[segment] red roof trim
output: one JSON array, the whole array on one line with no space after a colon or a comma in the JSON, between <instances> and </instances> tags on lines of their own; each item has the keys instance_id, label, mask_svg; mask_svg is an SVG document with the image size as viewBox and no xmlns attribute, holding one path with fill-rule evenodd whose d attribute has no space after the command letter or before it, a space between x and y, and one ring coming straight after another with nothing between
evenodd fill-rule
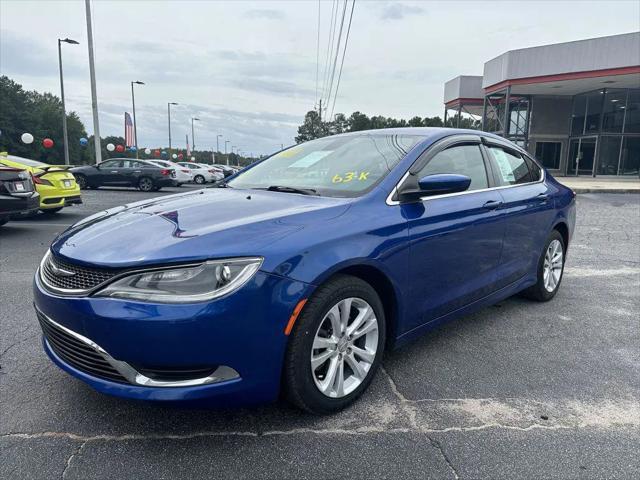
<instances>
[{"instance_id":1,"label":"red roof trim","mask_svg":"<svg viewBox=\"0 0 640 480\"><path fill-rule=\"evenodd\" d=\"M448 108L459 105L460 104L483 105L483 101L484 102L483 98L458 98L456 99L455 99L445 103L445 106Z\"/></svg>"},{"instance_id":2,"label":"red roof trim","mask_svg":"<svg viewBox=\"0 0 640 480\"><path fill-rule=\"evenodd\" d=\"M573 80L589 78L594 78L606 76L614 76L640 73L640 65L636 66L624 67L592 71L575 72L560 74L548 75L533 77L527 77L503 81L485 88L485 93L491 93L513 85L533 84Z\"/></svg>"}]
</instances>

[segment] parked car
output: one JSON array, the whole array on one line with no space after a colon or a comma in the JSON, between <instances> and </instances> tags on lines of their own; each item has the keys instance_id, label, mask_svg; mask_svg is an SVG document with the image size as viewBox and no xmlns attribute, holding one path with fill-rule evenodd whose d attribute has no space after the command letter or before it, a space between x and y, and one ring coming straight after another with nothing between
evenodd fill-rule
<instances>
[{"instance_id":1,"label":"parked car","mask_svg":"<svg viewBox=\"0 0 640 480\"><path fill-rule=\"evenodd\" d=\"M160 167L148 161L123 158L113 158L96 165L75 167L71 169L81 189L94 188L105 186L134 187L146 192L159 190L163 187L177 186L176 174L174 170Z\"/></svg>"},{"instance_id":2,"label":"parked car","mask_svg":"<svg viewBox=\"0 0 640 480\"><path fill-rule=\"evenodd\" d=\"M177 182L177 186L180 186L186 183L189 183L193 181L193 174L191 170L183 166L173 162L162 160L149 160L149 162L154 164L162 168L167 168L175 170L175 178Z\"/></svg>"},{"instance_id":3,"label":"parked car","mask_svg":"<svg viewBox=\"0 0 640 480\"><path fill-rule=\"evenodd\" d=\"M0 166L5 166L25 170L30 173L37 192L39 193L39 209L43 212L49 214L57 213L66 206L81 204L82 200L79 187L72 173L70 173L68 166L60 165L51 165L41 162L25 158L12 155L0 155Z\"/></svg>"},{"instance_id":4,"label":"parked car","mask_svg":"<svg viewBox=\"0 0 640 480\"><path fill-rule=\"evenodd\" d=\"M236 173L236 172L233 167L221 164L213 164L213 166L221 170L224 175L224 178L228 177Z\"/></svg>"},{"instance_id":5,"label":"parked car","mask_svg":"<svg viewBox=\"0 0 640 480\"><path fill-rule=\"evenodd\" d=\"M44 349L57 365L100 391L123 397L162 401L206 399L213 404L235 405L276 400L282 387L286 398L302 409L316 413L336 412L353 402L371 384L386 348L397 348L438 325L519 293L539 301L550 301L558 291L575 223L575 193L551 177L524 149L497 136L472 130L431 128L400 128L335 135L297 145L252 165L218 188L204 189L108 210L77 223L55 239L36 273L34 289L35 308L45 336Z\"/></svg>"},{"instance_id":6,"label":"parked car","mask_svg":"<svg viewBox=\"0 0 640 480\"><path fill-rule=\"evenodd\" d=\"M216 169L212 168L212 166L193 162L178 162L178 164L190 169L193 175L193 181L197 184L204 184L210 182L214 182L219 180L223 178L223 175Z\"/></svg>"},{"instance_id":7,"label":"parked car","mask_svg":"<svg viewBox=\"0 0 640 480\"><path fill-rule=\"evenodd\" d=\"M39 195L36 191L29 172L20 169L0 166L0 226L5 225L13 216L27 215L36 212L39 208Z\"/></svg>"}]
</instances>

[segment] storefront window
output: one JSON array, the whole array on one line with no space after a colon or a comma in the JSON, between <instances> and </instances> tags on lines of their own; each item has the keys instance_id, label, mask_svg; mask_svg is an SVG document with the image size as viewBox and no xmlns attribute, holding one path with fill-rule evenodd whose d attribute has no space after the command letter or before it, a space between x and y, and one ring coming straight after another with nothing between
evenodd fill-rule
<instances>
[{"instance_id":1,"label":"storefront window","mask_svg":"<svg viewBox=\"0 0 640 480\"><path fill-rule=\"evenodd\" d=\"M627 94L626 90L607 90L604 101L603 114L603 132L613 132L617 133L622 132L625 111L626 99Z\"/></svg>"},{"instance_id":2,"label":"storefront window","mask_svg":"<svg viewBox=\"0 0 640 480\"><path fill-rule=\"evenodd\" d=\"M621 142L623 138L620 136L601 136L599 149L598 168L597 173L601 175L617 175Z\"/></svg>"},{"instance_id":3,"label":"storefront window","mask_svg":"<svg viewBox=\"0 0 640 480\"><path fill-rule=\"evenodd\" d=\"M581 135L584 131L584 125L586 110L587 103L587 99L585 95L579 95L574 97L572 117L571 132L572 135Z\"/></svg>"},{"instance_id":4,"label":"storefront window","mask_svg":"<svg viewBox=\"0 0 640 480\"><path fill-rule=\"evenodd\" d=\"M602 111L602 103L604 94L604 90L588 94L587 99L587 110L585 128L585 133L592 133L600 131L600 122Z\"/></svg>"},{"instance_id":5,"label":"storefront window","mask_svg":"<svg viewBox=\"0 0 640 480\"><path fill-rule=\"evenodd\" d=\"M640 171L640 137L624 137L622 152L621 166L620 175L639 175Z\"/></svg>"},{"instance_id":6,"label":"storefront window","mask_svg":"<svg viewBox=\"0 0 640 480\"><path fill-rule=\"evenodd\" d=\"M536 142L536 151L535 155L545 168L550 169L560 169L561 142Z\"/></svg>"},{"instance_id":7,"label":"storefront window","mask_svg":"<svg viewBox=\"0 0 640 480\"><path fill-rule=\"evenodd\" d=\"M633 90L629 90L629 94L626 109L625 130L624 128L625 133L640 133L640 89L635 89Z\"/></svg>"}]
</instances>

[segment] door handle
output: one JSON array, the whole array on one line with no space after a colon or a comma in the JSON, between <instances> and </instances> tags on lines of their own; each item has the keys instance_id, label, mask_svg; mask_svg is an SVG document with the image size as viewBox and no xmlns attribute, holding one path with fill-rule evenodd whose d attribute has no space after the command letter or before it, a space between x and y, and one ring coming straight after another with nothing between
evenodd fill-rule
<instances>
[{"instance_id":1,"label":"door handle","mask_svg":"<svg viewBox=\"0 0 640 480\"><path fill-rule=\"evenodd\" d=\"M536 198L542 203L546 203L547 202L549 198L548 194L543 193L539 193Z\"/></svg>"},{"instance_id":2,"label":"door handle","mask_svg":"<svg viewBox=\"0 0 640 480\"><path fill-rule=\"evenodd\" d=\"M141 170L135 170L134 173L141 173Z\"/></svg>"},{"instance_id":3,"label":"door handle","mask_svg":"<svg viewBox=\"0 0 640 480\"><path fill-rule=\"evenodd\" d=\"M491 210L495 210L501 207L503 203L504 202L493 200L491 200L484 203L483 208L486 209Z\"/></svg>"},{"instance_id":4,"label":"door handle","mask_svg":"<svg viewBox=\"0 0 640 480\"><path fill-rule=\"evenodd\" d=\"M110 173L118 173L118 171L110 171Z\"/></svg>"}]
</instances>

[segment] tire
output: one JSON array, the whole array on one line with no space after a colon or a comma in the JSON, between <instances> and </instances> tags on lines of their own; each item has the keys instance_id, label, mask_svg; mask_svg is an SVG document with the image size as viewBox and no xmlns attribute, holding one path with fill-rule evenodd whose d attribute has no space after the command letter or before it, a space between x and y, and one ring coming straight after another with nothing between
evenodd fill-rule
<instances>
[{"instance_id":1,"label":"tire","mask_svg":"<svg viewBox=\"0 0 640 480\"><path fill-rule=\"evenodd\" d=\"M523 291L522 296L536 301L545 302L551 300L556 294L561 284L566 256L566 249L562 235L557 230L553 230L549 236L546 242L537 264L537 280L536 284ZM561 257L558 264L556 260L556 267L555 272L560 271L556 281L552 271L548 272L553 280L550 284L546 279L545 272L545 268L547 264L547 253L551 254L554 246L561 248Z\"/></svg>"},{"instance_id":2,"label":"tire","mask_svg":"<svg viewBox=\"0 0 640 480\"><path fill-rule=\"evenodd\" d=\"M205 184L206 183L206 179L201 175L196 175L194 178L194 182L199 185Z\"/></svg>"},{"instance_id":3,"label":"tire","mask_svg":"<svg viewBox=\"0 0 640 480\"><path fill-rule=\"evenodd\" d=\"M146 192L150 192L153 190L154 186L152 179L148 177L141 177L139 180L138 185L138 189L141 191Z\"/></svg>"},{"instance_id":4,"label":"tire","mask_svg":"<svg viewBox=\"0 0 640 480\"><path fill-rule=\"evenodd\" d=\"M84 175L78 174L74 175L76 182L81 190L85 190L88 188L88 184L87 179Z\"/></svg>"},{"instance_id":5,"label":"tire","mask_svg":"<svg viewBox=\"0 0 640 480\"><path fill-rule=\"evenodd\" d=\"M339 411L351 404L367 389L381 363L385 342L385 321L383 305L375 290L367 283L358 278L346 275L338 275L319 287L305 305L291 333L283 368L284 391L287 399L301 409L314 414L326 414ZM330 317L333 310L348 299L352 299L351 314L347 326L352 328L355 316L364 312L364 304L372 310L375 318L364 321L363 326L376 323L378 331L372 330L356 339L362 326L355 330L352 343L345 341L353 337L345 335L332 347L313 348L319 335L325 341L341 334L334 334ZM336 367L337 372L333 377L329 377L333 362L343 365L342 370L344 378L342 393L329 387L323 392L320 384L337 385L331 378L339 379L340 366ZM369 366L358 379L352 366L354 358L362 367L361 360ZM355 350L365 353L370 352L373 345L376 352L367 354L373 359L369 362L365 362L364 357L359 357ZM312 354L318 359L324 356L328 359L312 368Z\"/></svg>"},{"instance_id":6,"label":"tire","mask_svg":"<svg viewBox=\"0 0 640 480\"><path fill-rule=\"evenodd\" d=\"M56 207L58 208L49 209L45 209L41 210L42 213L47 214L54 214L59 212L65 207Z\"/></svg>"}]
</instances>

